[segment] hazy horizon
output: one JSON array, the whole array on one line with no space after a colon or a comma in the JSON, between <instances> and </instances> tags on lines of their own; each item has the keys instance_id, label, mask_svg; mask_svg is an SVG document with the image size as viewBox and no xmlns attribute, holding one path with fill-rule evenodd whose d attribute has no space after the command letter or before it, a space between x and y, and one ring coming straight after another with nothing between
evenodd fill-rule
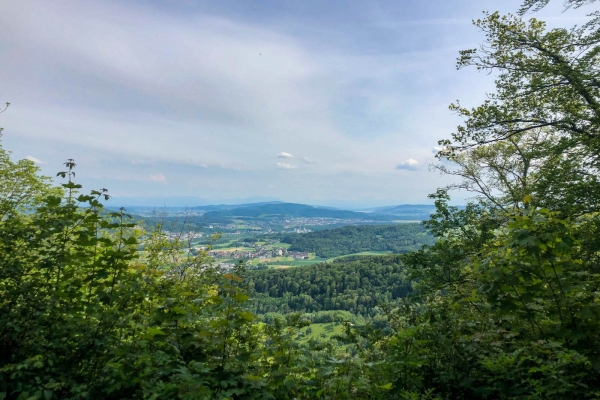
<instances>
[{"instance_id":1,"label":"hazy horizon","mask_svg":"<svg viewBox=\"0 0 600 400\"><path fill-rule=\"evenodd\" d=\"M404 205L433 205L433 201L426 199L422 202L418 203L398 203L374 202L352 202L341 200L331 200L319 203L309 202L286 201L279 198L257 197L222 199L220 200L208 199L195 196L175 196L155 197L133 196L116 196L104 203L109 207L147 207L151 208L172 207L180 208L200 206L217 205L237 205L270 202L304 204L314 206L328 207L351 210L355 210L368 209L380 207ZM450 202L454 205L462 205L462 203Z\"/></svg>"}]
</instances>

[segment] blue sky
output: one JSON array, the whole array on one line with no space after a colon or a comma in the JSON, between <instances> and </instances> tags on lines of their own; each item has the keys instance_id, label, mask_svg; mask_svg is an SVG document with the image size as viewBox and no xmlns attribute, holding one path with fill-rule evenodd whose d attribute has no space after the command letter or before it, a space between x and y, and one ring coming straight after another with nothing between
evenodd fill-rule
<instances>
[{"instance_id":1,"label":"blue sky","mask_svg":"<svg viewBox=\"0 0 600 400\"><path fill-rule=\"evenodd\" d=\"M515 12L520 1L370 1L242 1L232 0L210 1L25 0L0 3L0 66L0 100L13 103L0 121L4 129L3 146L17 157L34 159L46 174L53 176L67 157L77 160L77 179L88 189L106 188L121 201L131 203L148 197L157 203L177 205L267 199L354 207L427 202L426 195L449 181L429 170L437 140L448 137L460 120L448 111L448 105L459 98L464 105L477 105L493 87L493 77L470 70L456 71L455 60L459 50L478 46L483 36L469 23L484 11ZM562 13L561 3L556 2L535 17L548 20L551 26L570 26L581 21L584 10ZM458 203L468 194L456 193Z\"/></svg>"}]
</instances>

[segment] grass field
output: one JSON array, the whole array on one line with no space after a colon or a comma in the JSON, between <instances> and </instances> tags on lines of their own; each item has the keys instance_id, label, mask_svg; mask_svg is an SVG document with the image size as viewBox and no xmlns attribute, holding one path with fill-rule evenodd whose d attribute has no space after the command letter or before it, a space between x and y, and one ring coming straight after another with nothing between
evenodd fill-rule
<instances>
[{"instance_id":1,"label":"grass field","mask_svg":"<svg viewBox=\"0 0 600 400\"><path fill-rule=\"evenodd\" d=\"M228 252L242 251L245 252L249 252L254 251L254 248L248 247L227 247L225 248L216 248L212 249L215 251Z\"/></svg>"},{"instance_id":2,"label":"grass field","mask_svg":"<svg viewBox=\"0 0 600 400\"><path fill-rule=\"evenodd\" d=\"M327 258L318 257L313 253L309 253L309 259L299 260L289 257L284 256L265 258L260 259L256 258L250 260L250 264L254 266L261 264L266 264L270 268L280 268L299 267L312 265L320 263L325 263L332 262L337 259L344 257L356 255L378 255L391 254L390 252L378 251L370 251L366 252L354 253L335 257ZM237 250L247 252L253 251L254 249L250 247L240 247L236 248L232 247L223 247L221 248L215 248L214 250L226 252L233 252ZM220 262L229 263L234 263L238 260L228 259L219 259ZM282 247L277 244L273 244L274 247Z\"/></svg>"},{"instance_id":3,"label":"grass field","mask_svg":"<svg viewBox=\"0 0 600 400\"><path fill-rule=\"evenodd\" d=\"M242 224L238 224L240 225L234 225L234 229L244 229L248 230L259 231L263 229L260 227L248 225Z\"/></svg>"},{"instance_id":4,"label":"grass field","mask_svg":"<svg viewBox=\"0 0 600 400\"><path fill-rule=\"evenodd\" d=\"M310 333L305 337L309 338L313 338L317 340L328 340L334 335L343 333L344 326L342 324L330 323L313 323L308 327L302 328L301 332L307 332L307 329Z\"/></svg>"},{"instance_id":5,"label":"grass field","mask_svg":"<svg viewBox=\"0 0 600 400\"><path fill-rule=\"evenodd\" d=\"M257 258L251 260L251 265L256 265L260 263L264 263L271 264L269 263L278 264L289 265L289 263L293 262L293 258L289 257L285 257L281 256L283 257L275 257L259 259Z\"/></svg>"},{"instance_id":6,"label":"grass field","mask_svg":"<svg viewBox=\"0 0 600 400\"><path fill-rule=\"evenodd\" d=\"M325 261L327 262L331 262L337 259L344 257L359 255L379 255L392 254L391 252L381 251L366 251L368 252L353 253L330 258Z\"/></svg>"},{"instance_id":7,"label":"grass field","mask_svg":"<svg viewBox=\"0 0 600 400\"><path fill-rule=\"evenodd\" d=\"M290 265L295 266L304 266L316 264L320 263L324 263L328 260L320 257L313 257L312 259L304 260L296 260Z\"/></svg>"},{"instance_id":8,"label":"grass field","mask_svg":"<svg viewBox=\"0 0 600 400\"><path fill-rule=\"evenodd\" d=\"M250 261L251 265L266 264L271 268L294 267L298 267L316 264L326 262L326 259L318 257L315 257L314 253L309 254L309 259L303 260L297 260L290 257L276 257L260 259L256 258Z\"/></svg>"}]
</instances>

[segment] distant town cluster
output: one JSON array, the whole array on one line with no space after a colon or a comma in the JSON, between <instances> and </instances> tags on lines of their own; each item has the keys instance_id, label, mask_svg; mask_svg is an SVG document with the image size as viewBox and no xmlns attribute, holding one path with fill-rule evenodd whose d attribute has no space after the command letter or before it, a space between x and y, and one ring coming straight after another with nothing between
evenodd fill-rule
<instances>
[{"instance_id":1,"label":"distant town cluster","mask_svg":"<svg viewBox=\"0 0 600 400\"><path fill-rule=\"evenodd\" d=\"M297 260L309 259L309 253L307 252L289 251L282 247L274 248L268 248L264 246L256 246L255 250L251 251L227 250L214 250L208 251L209 255L215 258L238 259L266 259L276 257L291 257Z\"/></svg>"}]
</instances>

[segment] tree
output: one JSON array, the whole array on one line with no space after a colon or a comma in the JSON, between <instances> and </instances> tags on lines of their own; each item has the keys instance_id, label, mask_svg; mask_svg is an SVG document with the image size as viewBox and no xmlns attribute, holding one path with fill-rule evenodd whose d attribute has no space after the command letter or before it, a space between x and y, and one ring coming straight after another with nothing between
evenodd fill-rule
<instances>
[{"instance_id":1,"label":"tree","mask_svg":"<svg viewBox=\"0 0 600 400\"><path fill-rule=\"evenodd\" d=\"M443 148L438 154L438 158L457 162L462 168L461 176L467 179L462 187L475 190L491 201L490 190L498 190L501 184L505 195L512 195L512 200L505 198L499 203L513 202L528 191L535 192L539 205L555 209L569 209L568 213L583 213L598 210L600 197L591 194L600 192L599 170L600 164L600 41L599 21L595 18L585 25L571 29L555 29L547 31L543 22L532 19L527 23L514 16L504 16L494 13L474 22L487 36L481 48L462 51L457 67L475 66L479 70L498 73L495 92L480 106L468 109L455 102L450 108L466 120L449 139L439 141ZM490 187L481 187L482 179L474 175L475 170L467 164L478 157L480 163L497 151L505 152L503 163L477 170L478 174L493 172L495 177L487 176ZM525 192L523 185L526 171L531 178L535 175L535 183L530 181ZM520 181L520 190L513 184ZM449 172L442 165L442 172Z\"/></svg>"},{"instance_id":2,"label":"tree","mask_svg":"<svg viewBox=\"0 0 600 400\"><path fill-rule=\"evenodd\" d=\"M519 10L519 14L522 15L528 12L533 11L538 11L545 7L551 0L525 0L525 1ZM574 8L578 8L585 5L595 3L597 0L564 0L565 9Z\"/></svg>"},{"instance_id":3,"label":"tree","mask_svg":"<svg viewBox=\"0 0 600 400\"><path fill-rule=\"evenodd\" d=\"M391 375L393 386L420 393L434 392L442 398L593 398L600 389L596 378L600 371L600 310L596 300L600 292L599 192L598 170L600 130L599 40L597 18L580 28L547 30L542 22L533 19L528 22L494 13L474 23L486 33L486 41L480 49L462 51L458 67L473 65L482 70L497 71L496 92L479 107L468 109L456 104L450 107L466 120L450 138L441 142L439 171L459 177L460 181L433 194L437 211L425 224L438 239L435 244L402 257L415 284L415 293L400 306L386 313L394 334L381 348ZM477 197L462 210L448 205L450 189L467 189ZM531 1L530 6L548 3Z\"/></svg>"},{"instance_id":4,"label":"tree","mask_svg":"<svg viewBox=\"0 0 600 400\"><path fill-rule=\"evenodd\" d=\"M486 40L481 48L461 51L458 67L474 66L479 70L500 72L496 81L497 91L482 105L471 110L461 107L459 103L452 105L451 109L467 119L452 137L462 147L503 140L519 133L546 127L551 128L564 135L564 144L572 146L583 145L597 150L597 139L600 134L598 123L600 119L600 63L600 39L595 20L579 28L546 30L543 22L533 19L527 23L514 16L501 16L496 12L474 22L486 35ZM451 145L451 141L445 140L442 144Z\"/></svg>"}]
</instances>

